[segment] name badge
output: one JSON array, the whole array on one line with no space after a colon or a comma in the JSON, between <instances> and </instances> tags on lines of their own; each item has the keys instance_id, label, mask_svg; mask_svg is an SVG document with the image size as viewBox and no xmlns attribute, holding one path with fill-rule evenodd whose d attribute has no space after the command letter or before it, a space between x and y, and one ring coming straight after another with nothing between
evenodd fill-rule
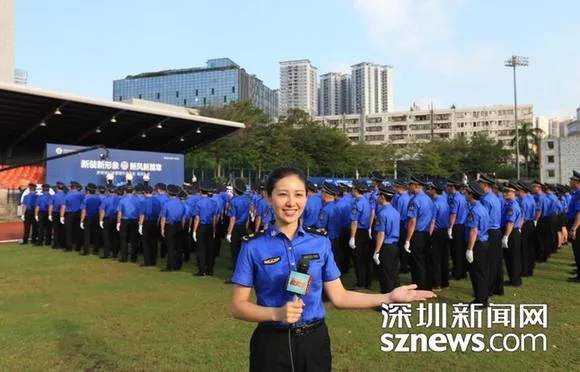
<instances>
[{"instance_id":1,"label":"name badge","mask_svg":"<svg viewBox=\"0 0 580 372\"><path fill-rule=\"evenodd\" d=\"M302 255L302 259L309 260L316 260L320 258L320 257L318 253L311 253L309 254L304 254Z\"/></svg>"}]
</instances>

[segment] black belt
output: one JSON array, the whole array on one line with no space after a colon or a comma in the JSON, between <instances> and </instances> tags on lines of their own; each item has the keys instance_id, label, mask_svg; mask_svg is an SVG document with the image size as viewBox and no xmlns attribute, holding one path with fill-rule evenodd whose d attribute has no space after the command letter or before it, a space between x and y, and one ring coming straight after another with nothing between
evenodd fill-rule
<instances>
[{"instance_id":1,"label":"black belt","mask_svg":"<svg viewBox=\"0 0 580 372\"><path fill-rule=\"evenodd\" d=\"M293 335L297 336L301 336L309 334L321 326L325 323L324 319L303 325L299 326L294 326L284 325L269 323L259 323L258 326L259 329L282 332L286 332L290 331Z\"/></svg>"}]
</instances>

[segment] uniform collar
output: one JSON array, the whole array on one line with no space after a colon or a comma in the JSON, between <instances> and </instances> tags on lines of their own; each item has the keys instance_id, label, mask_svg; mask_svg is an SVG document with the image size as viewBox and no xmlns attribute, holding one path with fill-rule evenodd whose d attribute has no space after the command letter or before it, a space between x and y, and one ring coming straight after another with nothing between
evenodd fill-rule
<instances>
[{"instance_id":1,"label":"uniform collar","mask_svg":"<svg viewBox=\"0 0 580 372\"><path fill-rule=\"evenodd\" d=\"M268 227L267 234L268 235L272 237L279 236L277 235L282 235L286 236L273 224ZM304 235L305 233L305 231L302 225L303 224L299 224L297 231L298 235Z\"/></svg>"}]
</instances>

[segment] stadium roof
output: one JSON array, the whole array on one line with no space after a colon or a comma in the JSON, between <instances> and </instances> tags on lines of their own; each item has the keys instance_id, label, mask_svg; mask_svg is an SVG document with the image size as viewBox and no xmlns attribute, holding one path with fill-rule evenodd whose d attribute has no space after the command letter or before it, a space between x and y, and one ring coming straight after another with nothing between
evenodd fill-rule
<instances>
[{"instance_id":1,"label":"stadium roof","mask_svg":"<svg viewBox=\"0 0 580 372\"><path fill-rule=\"evenodd\" d=\"M46 143L57 143L86 146L102 144L109 148L149 151L176 152L185 152L202 144L210 142L244 127L241 123L197 115L195 110L151 103L151 105L133 104L94 99L15 85L0 83L0 150L0 159L10 160L15 154L42 154Z\"/></svg>"}]
</instances>

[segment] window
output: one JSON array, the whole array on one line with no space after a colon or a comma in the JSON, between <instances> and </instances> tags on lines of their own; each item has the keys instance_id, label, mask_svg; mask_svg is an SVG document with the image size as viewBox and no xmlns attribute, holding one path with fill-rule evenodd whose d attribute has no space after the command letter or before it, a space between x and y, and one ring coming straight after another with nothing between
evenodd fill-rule
<instances>
[{"instance_id":1,"label":"window","mask_svg":"<svg viewBox=\"0 0 580 372\"><path fill-rule=\"evenodd\" d=\"M554 163L554 157L553 155L549 155L548 157L547 155L547 162L550 163Z\"/></svg>"},{"instance_id":2,"label":"window","mask_svg":"<svg viewBox=\"0 0 580 372\"><path fill-rule=\"evenodd\" d=\"M206 97L204 97L203 100L203 104L206 105Z\"/></svg>"},{"instance_id":3,"label":"window","mask_svg":"<svg viewBox=\"0 0 580 372\"><path fill-rule=\"evenodd\" d=\"M551 178L555 177L555 171L553 169L549 169L548 171L547 169L547 176Z\"/></svg>"},{"instance_id":4,"label":"window","mask_svg":"<svg viewBox=\"0 0 580 372\"><path fill-rule=\"evenodd\" d=\"M550 141L546 143L548 144L547 145L548 149L554 149L554 142Z\"/></svg>"},{"instance_id":5,"label":"window","mask_svg":"<svg viewBox=\"0 0 580 372\"><path fill-rule=\"evenodd\" d=\"M142 99L142 94L139 94L138 97L140 99Z\"/></svg>"},{"instance_id":6,"label":"window","mask_svg":"<svg viewBox=\"0 0 580 372\"><path fill-rule=\"evenodd\" d=\"M215 91L215 89L213 88L211 88L211 95L214 95Z\"/></svg>"},{"instance_id":7,"label":"window","mask_svg":"<svg viewBox=\"0 0 580 372\"><path fill-rule=\"evenodd\" d=\"M197 97L199 92L197 88L195 91L195 97L196 95Z\"/></svg>"},{"instance_id":8,"label":"window","mask_svg":"<svg viewBox=\"0 0 580 372\"><path fill-rule=\"evenodd\" d=\"M156 93L156 99L160 99L160 93L158 93L160 92Z\"/></svg>"},{"instance_id":9,"label":"window","mask_svg":"<svg viewBox=\"0 0 580 372\"><path fill-rule=\"evenodd\" d=\"M176 98L179 98L179 91L176 91Z\"/></svg>"},{"instance_id":10,"label":"window","mask_svg":"<svg viewBox=\"0 0 580 372\"><path fill-rule=\"evenodd\" d=\"M187 99L184 99L183 101L183 105L186 106L187 104Z\"/></svg>"},{"instance_id":11,"label":"window","mask_svg":"<svg viewBox=\"0 0 580 372\"><path fill-rule=\"evenodd\" d=\"M226 103L227 101L227 96L224 95L223 98L223 102Z\"/></svg>"},{"instance_id":12,"label":"window","mask_svg":"<svg viewBox=\"0 0 580 372\"><path fill-rule=\"evenodd\" d=\"M235 93L235 86L232 86L232 93Z\"/></svg>"},{"instance_id":13,"label":"window","mask_svg":"<svg viewBox=\"0 0 580 372\"><path fill-rule=\"evenodd\" d=\"M119 101L122 101L123 97L121 96L119 96Z\"/></svg>"}]
</instances>

